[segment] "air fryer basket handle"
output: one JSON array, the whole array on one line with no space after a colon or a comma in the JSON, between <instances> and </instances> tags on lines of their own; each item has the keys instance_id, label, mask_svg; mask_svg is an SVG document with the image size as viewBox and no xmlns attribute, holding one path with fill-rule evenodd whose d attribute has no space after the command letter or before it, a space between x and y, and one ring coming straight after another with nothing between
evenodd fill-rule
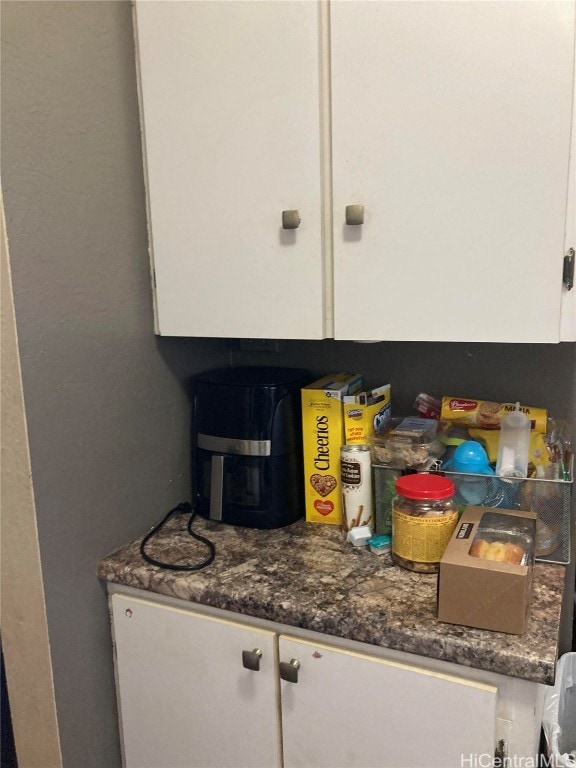
<instances>
[{"instance_id":1,"label":"air fryer basket handle","mask_svg":"<svg viewBox=\"0 0 576 768\"><path fill-rule=\"evenodd\" d=\"M211 459L210 505L210 512L209 517L211 520L222 521L223 484L224 474L224 456L214 454Z\"/></svg>"}]
</instances>

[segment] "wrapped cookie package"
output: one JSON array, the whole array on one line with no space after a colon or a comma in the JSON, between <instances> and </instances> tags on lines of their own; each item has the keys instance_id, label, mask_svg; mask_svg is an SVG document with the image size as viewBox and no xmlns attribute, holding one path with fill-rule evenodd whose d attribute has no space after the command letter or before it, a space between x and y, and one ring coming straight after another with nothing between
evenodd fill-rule
<instances>
[{"instance_id":1,"label":"wrapped cookie package","mask_svg":"<svg viewBox=\"0 0 576 768\"><path fill-rule=\"evenodd\" d=\"M484 507L466 507L441 558L438 585L438 619L444 622L515 634L523 634L527 627L531 597L536 535L536 513L512 510L487 511Z\"/></svg>"},{"instance_id":2,"label":"wrapped cookie package","mask_svg":"<svg viewBox=\"0 0 576 768\"><path fill-rule=\"evenodd\" d=\"M504 403L473 399L444 396L441 402L441 419L467 427L473 427L490 430L499 429L503 417L516 409L516 403ZM547 409L521 405L519 409L529 417L531 429L543 434L547 432Z\"/></svg>"}]
</instances>

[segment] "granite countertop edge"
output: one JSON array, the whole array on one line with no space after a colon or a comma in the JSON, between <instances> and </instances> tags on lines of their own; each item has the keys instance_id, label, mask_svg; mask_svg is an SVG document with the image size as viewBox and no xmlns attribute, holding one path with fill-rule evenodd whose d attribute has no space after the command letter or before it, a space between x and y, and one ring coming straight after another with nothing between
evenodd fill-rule
<instances>
[{"instance_id":1,"label":"granite countertop edge","mask_svg":"<svg viewBox=\"0 0 576 768\"><path fill-rule=\"evenodd\" d=\"M439 622L435 616L436 576L411 573L393 565L388 555L374 555L365 549L359 550L346 543L338 527L298 522L287 528L268 531L239 528L196 519L193 528L216 543L217 557L209 568L193 572L180 572L162 569L145 562L140 553L140 538L103 558L97 566L100 580L238 614L323 634L327 641L332 636L549 685L554 683L564 579L564 566L544 563L536 564L529 628L524 635L512 635ZM197 562L205 557L205 549L187 534L184 518L173 518L148 546L147 551L162 562Z\"/></svg>"}]
</instances>

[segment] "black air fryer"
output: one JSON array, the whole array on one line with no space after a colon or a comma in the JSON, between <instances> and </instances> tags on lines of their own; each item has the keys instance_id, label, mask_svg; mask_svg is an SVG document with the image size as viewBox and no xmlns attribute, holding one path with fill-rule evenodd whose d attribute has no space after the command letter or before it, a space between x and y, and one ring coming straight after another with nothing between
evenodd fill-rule
<instances>
[{"instance_id":1,"label":"black air fryer","mask_svg":"<svg viewBox=\"0 0 576 768\"><path fill-rule=\"evenodd\" d=\"M310 382L310 374L306 370L274 367L234 367L214 370L201 374L195 378L193 420L193 474L195 485L196 508L201 515L221 522L256 528L275 528L289 525L304 514L301 413L301 388Z\"/></svg>"}]
</instances>

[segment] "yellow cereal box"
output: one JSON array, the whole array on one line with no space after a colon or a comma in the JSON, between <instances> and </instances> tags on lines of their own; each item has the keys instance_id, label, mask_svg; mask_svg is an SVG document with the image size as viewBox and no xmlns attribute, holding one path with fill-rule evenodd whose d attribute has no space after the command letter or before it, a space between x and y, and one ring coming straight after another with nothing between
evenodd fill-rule
<instances>
[{"instance_id":1,"label":"yellow cereal box","mask_svg":"<svg viewBox=\"0 0 576 768\"><path fill-rule=\"evenodd\" d=\"M342 497L340 483L340 449L344 442L343 398L362 389L363 379L361 375L342 372L326 376L310 384L302 389L303 450L305 481L306 521L339 525L342 521Z\"/></svg>"},{"instance_id":2,"label":"yellow cereal box","mask_svg":"<svg viewBox=\"0 0 576 768\"><path fill-rule=\"evenodd\" d=\"M367 392L344 396L343 400L345 444L361 444L366 443L369 437L385 428L391 417L391 385L387 384Z\"/></svg>"}]
</instances>

